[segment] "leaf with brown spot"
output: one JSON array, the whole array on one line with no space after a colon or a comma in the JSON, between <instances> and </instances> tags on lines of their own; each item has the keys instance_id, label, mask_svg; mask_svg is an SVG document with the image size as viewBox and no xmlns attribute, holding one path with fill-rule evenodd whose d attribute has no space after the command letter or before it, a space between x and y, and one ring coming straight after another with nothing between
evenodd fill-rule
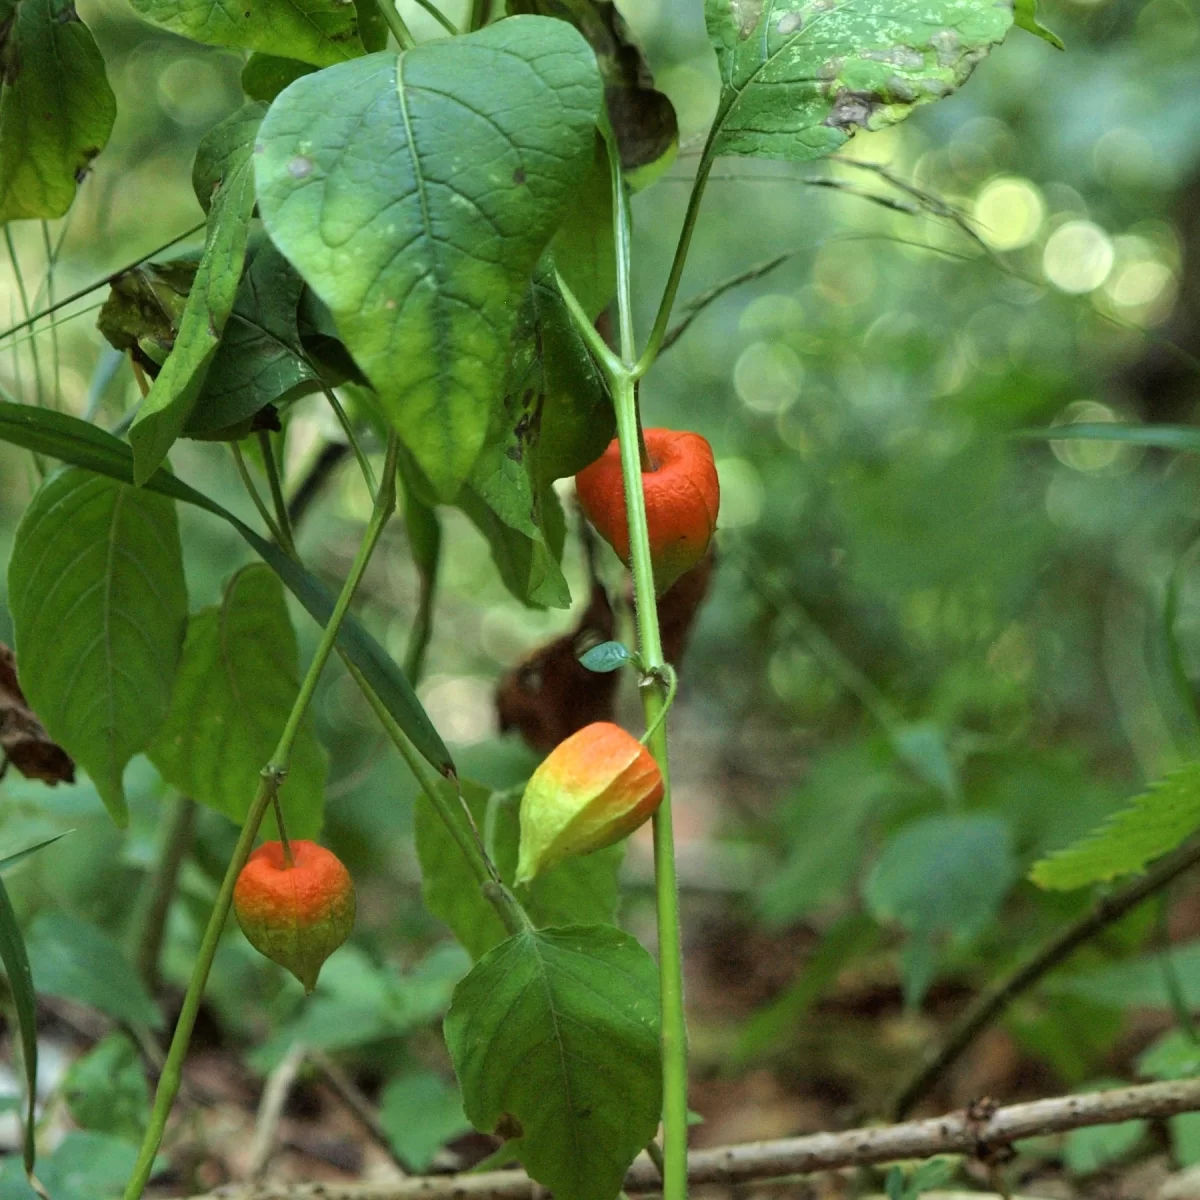
<instances>
[{"instance_id":1,"label":"leaf with brown spot","mask_svg":"<svg viewBox=\"0 0 1200 1200\"><path fill-rule=\"evenodd\" d=\"M37 779L53 787L61 782L75 783L75 764L66 751L51 739L34 712L30 709L18 681L15 658L11 649L0 642L0 755L27 778Z\"/></svg>"}]
</instances>

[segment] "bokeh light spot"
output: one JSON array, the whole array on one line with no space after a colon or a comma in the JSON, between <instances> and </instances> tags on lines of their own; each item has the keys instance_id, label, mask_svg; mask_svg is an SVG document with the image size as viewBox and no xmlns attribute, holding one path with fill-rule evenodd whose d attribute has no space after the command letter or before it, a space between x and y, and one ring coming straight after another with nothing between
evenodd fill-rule
<instances>
[{"instance_id":1,"label":"bokeh light spot","mask_svg":"<svg viewBox=\"0 0 1200 1200\"><path fill-rule=\"evenodd\" d=\"M1037 237L1045 218L1045 205L1039 190L1028 180L1017 177L997 177L988 182L980 191L974 203L973 216L979 227L979 233L990 246L998 250L1013 250L1028 245Z\"/></svg>"},{"instance_id":2,"label":"bokeh light spot","mask_svg":"<svg viewBox=\"0 0 1200 1200\"><path fill-rule=\"evenodd\" d=\"M753 412L765 415L774 415L792 406L800 395L804 372L799 356L786 343L758 341L746 347L738 357L733 372L735 389L742 404Z\"/></svg>"},{"instance_id":3,"label":"bokeh light spot","mask_svg":"<svg viewBox=\"0 0 1200 1200\"><path fill-rule=\"evenodd\" d=\"M1104 230L1092 222L1084 220L1072 220L1058 228L1047 241L1043 256L1043 269L1047 278L1060 290L1072 294L1083 294L1094 290L1104 283L1114 263L1114 250L1112 242Z\"/></svg>"}]
</instances>

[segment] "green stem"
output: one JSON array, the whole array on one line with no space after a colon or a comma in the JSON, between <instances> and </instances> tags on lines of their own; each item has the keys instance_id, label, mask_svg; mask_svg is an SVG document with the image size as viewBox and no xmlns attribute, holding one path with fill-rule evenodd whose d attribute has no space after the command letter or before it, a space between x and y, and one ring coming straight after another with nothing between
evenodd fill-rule
<instances>
[{"instance_id":1,"label":"green stem","mask_svg":"<svg viewBox=\"0 0 1200 1200\"><path fill-rule=\"evenodd\" d=\"M441 786L445 781L434 775L355 665L344 659L347 669L357 683L380 723L461 851L483 894L492 904L509 934L515 935L531 928L528 917L515 898L503 884L477 833L473 837L455 812L454 807Z\"/></svg>"},{"instance_id":2,"label":"green stem","mask_svg":"<svg viewBox=\"0 0 1200 1200\"><path fill-rule=\"evenodd\" d=\"M228 917L236 881L247 860L262 821L286 777L294 744L326 663L334 649L338 632L385 526L395 507L395 482L399 444L395 434L390 435L383 482L361 545L301 686L270 762L262 771L259 788L249 809L204 934L158 1085L150 1119L133 1173L124 1194L124 1200L139 1200L152 1171L173 1103L181 1086L183 1065L215 954Z\"/></svg>"},{"instance_id":3,"label":"green stem","mask_svg":"<svg viewBox=\"0 0 1200 1200\"><path fill-rule=\"evenodd\" d=\"M283 540L280 530L263 500L251 476L241 449L237 442L230 442L229 445L242 483L271 537L282 546Z\"/></svg>"},{"instance_id":4,"label":"green stem","mask_svg":"<svg viewBox=\"0 0 1200 1200\"><path fill-rule=\"evenodd\" d=\"M420 7L426 11L431 16L450 34L454 36L458 35L459 31L449 19L429 0L416 0Z\"/></svg>"},{"instance_id":5,"label":"green stem","mask_svg":"<svg viewBox=\"0 0 1200 1200\"><path fill-rule=\"evenodd\" d=\"M281 540L279 545L294 558L296 553L294 539L273 444L269 432L261 429L258 433L259 445L267 476L276 516L276 523Z\"/></svg>"},{"instance_id":6,"label":"green stem","mask_svg":"<svg viewBox=\"0 0 1200 1200\"><path fill-rule=\"evenodd\" d=\"M18 292L23 314L27 321L31 319L32 311L29 298L10 226L6 225L4 232L7 249ZM34 374L36 400L38 407L43 407L45 402L43 381L37 339L33 338L30 345L30 350Z\"/></svg>"},{"instance_id":7,"label":"green stem","mask_svg":"<svg viewBox=\"0 0 1200 1200\"><path fill-rule=\"evenodd\" d=\"M663 1200L685 1200L687 1193L687 1137L688 1051L683 989L683 966L665 715L672 695L669 669L663 657L644 494L641 454L643 446L638 408L631 289L630 253L631 225L627 195L613 137L607 132L613 195L622 368L610 378L615 411L626 504L640 656L645 670L655 682L641 688L648 746L662 773L665 794L653 820L662 1026L663 1112ZM652 362L656 349L652 344L639 362ZM671 305L664 296L664 329ZM690 228L681 241L681 254L685 254ZM698 208L698 196L693 192L694 208Z\"/></svg>"},{"instance_id":8,"label":"green stem","mask_svg":"<svg viewBox=\"0 0 1200 1200\"><path fill-rule=\"evenodd\" d=\"M416 44L415 40L398 10L395 0L382 0L379 5L380 11L402 51L414 48Z\"/></svg>"},{"instance_id":9,"label":"green stem","mask_svg":"<svg viewBox=\"0 0 1200 1200\"><path fill-rule=\"evenodd\" d=\"M486 22L489 14L490 0L472 0L471 13L468 27L468 31L474 31L482 28Z\"/></svg>"},{"instance_id":10,"label":"green stem","mask_svg":"<svg viewBox=\"0 0 1200 1200\"><path fill-rule=\"evenodd\" d=\"M179 874L192 842L197 808L195 800L181 795L176 800L166 825L158 862L153 874L149 877L138 908L140 920L136 924L135 966L141 979L151 993L157 989L159 963L164 934L171 904L176 893Z\"/></svg>"},{"instance_id":11,"label":"green stem","mask_svg":"<svg viewBox=\"0 0 1200 1200\"><path fill-rule=\"evenodd\" d=\"M716 136L722 124L724 113L719 111L698 164L675 254L652 330L645 349L633 369L633 376L640 379L654 362L665 338L674 303L677 295L708 178L716 158L714 148Z\"/></svg>"}]
</instances>

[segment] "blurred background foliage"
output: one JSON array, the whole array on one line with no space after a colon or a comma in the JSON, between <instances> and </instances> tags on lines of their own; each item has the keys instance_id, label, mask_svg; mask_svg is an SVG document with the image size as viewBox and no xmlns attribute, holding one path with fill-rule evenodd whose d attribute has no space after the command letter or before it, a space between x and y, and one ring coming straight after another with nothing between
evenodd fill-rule
<instances>
[{"instance_id":1,"label":"blurred background foliage","mask_svg":"<svg viewBox=\"0 0 1200 1200\"><path fill-rule=\"evenodd\" d=\"M1036 858L1071 841L1200 747L1200 568L1183 556L1200 529L1196 459L1116 442L1022 439L1021 430L1078 422L1192 423L1200 352L1200 12L1186 0L1054 0L1040 15L1067 42L1066 54L1017 31L957 96L808 169L748 159L717 164L680 296L685 300L783 254L783 260L709 304L653 370L641 390L646 423L697 429L715 445L723 491L717 573L687 651L672 731L700 1143L785 1134L878 1115L968 997L1090 906L1091 893L1042 893L1024 879ZM347 1071L376 1103L391 1150L421 1170L448 1140L468 1162L485 1142L467 1140L436 1025L467 959L421 906L412 832L413 784L340 666L327 671L314 713L330 759L324 838L351 866L361 893L355 941L330 961L311 1002L235 935L223 943L196 1056L236 1051L232 1082L203 1073L208 1117L302 1043L328 1058L325 1085ZM117 832L87 782L50 790L9 773L0 786L0 856L62 830L75 831L8 877L47 1009L47 1127L73 1130L54 1152L65 1179L74 1154L119 1180L122 1148L145 1119L145 1081L136 1066L163 1020L130 965L173 798L144 760L130 767L131 829ZM199 137L241 102L239 55L200 47L142 25L120 0L82 0L119 101L117 130L64 223L11 226L22 282L0 254L0 325L22 320L22 285L34 310L116 270L202 220L189 177ZM1136 911L1027 994L938 1086L938 1107L988 1093L1008 1098L1200 1070L1188 1013L1200 1003L1200 895L1187 883ZM449 510L435 628L420 694L465 774L499 790L521 783L537 759L514 734L497 734L497 676L573 624L569 613L523 609L504 589L478 532ZM636 197L635 298L646 329L673 249L700 140L716 102L716 74L697 2L632 0L622 6L680 116L682 151L664 177ZM27 402L44 402L112 425L136 398L130 370L93 329L100 291L73 305L53 329L0 342L0 384ZM183 985L235 833L225 818L202 810L168 925L161 974L169 997ZM301 552L327 578L342 578L369 500L350 461L334 477L302 529ZM362 615L398 658L404 653L420 584L399 522L367 577ZM214 602L247 551L223 525L181 508L192 609ZM1082 1177L1156 1148L1139 1126L1030 1148L1023 1165ZM253 521L224 447L181 442L174 468ZM295 485L337 426L316 398L299 403L287 427L287 479ZM0 446L0 562L36 482L29 456ZM171 1168L180 1189L219 1184L230 1168L215 1117ZM625 863L625 927L652 938L648 841L637 838ZM1170 1152L1178 1166L1200 1161L1200 1124L1177 1118ZM589 592L578 538L569 536L565 563L579 610ZM301 1145L289 1169L310 1178L322 1151ZM3 1169L0 1196L24 1194L19 1170ZM1178 566L1178 613L1164 621L1168 587ZM311 621L295 613L303 651L316 643ZM624 589L611 557L602 568L616 595ZM15 1115L0 1114L9 1148L16 1145ZM437 29L413 4L418 37ZM324 1170L349 1169L326 1147ZM0 596L0 642L12 633Z\"/></svg>"}]
</instances>

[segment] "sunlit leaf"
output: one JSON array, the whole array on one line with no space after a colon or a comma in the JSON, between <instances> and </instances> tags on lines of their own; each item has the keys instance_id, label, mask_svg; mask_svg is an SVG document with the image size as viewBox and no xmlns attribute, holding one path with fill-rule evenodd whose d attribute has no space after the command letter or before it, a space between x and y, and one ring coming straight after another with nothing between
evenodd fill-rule
<instances>
[{"instance_id":1,"label":"sunlit leaf","mask_svg":"<svg viewBox=\"0 0 1200 1200\"><path fill-rule=\"evenodd\" d=\"M389 417L440 497L451 499L479 453L501 390L510 337L531 269L573 202L573 189L591 164L601 89L594 58L584 40L567 23L522 16L450 41L430 42L398 55L385 52L299 79L277 98L260 132L256 163L260 210L270 235L332 312L344 342L374 386Z\"/></svg>"},{"instance_id":2,"label":"sunlit leaf","mask_svg":"<svg viewBox=\"0 0 1200 1200\"><path fill-rule=\"evenodd\" d=\"M875 130L905 119L917 105L943 98L964 83L982 56L1005 36L1014 21L1011 6L988 0L783 0L705 0L706 20L720 70L722 91L714 126L712 149L717 154L743 154L804 162L833 152L858 130Z\"/></svg>"},{"instance_id":3,"label":"sunlit leaf","mask_svg":"<svg viewBox=\"0 0 1200 1200\"><path fill-rule=\"evenodd\" d=\"M1174 849L1200 827L1200 762L1186 765L1158 782L1079 841L1040 860L1031 870L1030 879L1040 887L1065 890L1105 881L1143 869L1148 862Z\"/></svg>"}]
</instances>

